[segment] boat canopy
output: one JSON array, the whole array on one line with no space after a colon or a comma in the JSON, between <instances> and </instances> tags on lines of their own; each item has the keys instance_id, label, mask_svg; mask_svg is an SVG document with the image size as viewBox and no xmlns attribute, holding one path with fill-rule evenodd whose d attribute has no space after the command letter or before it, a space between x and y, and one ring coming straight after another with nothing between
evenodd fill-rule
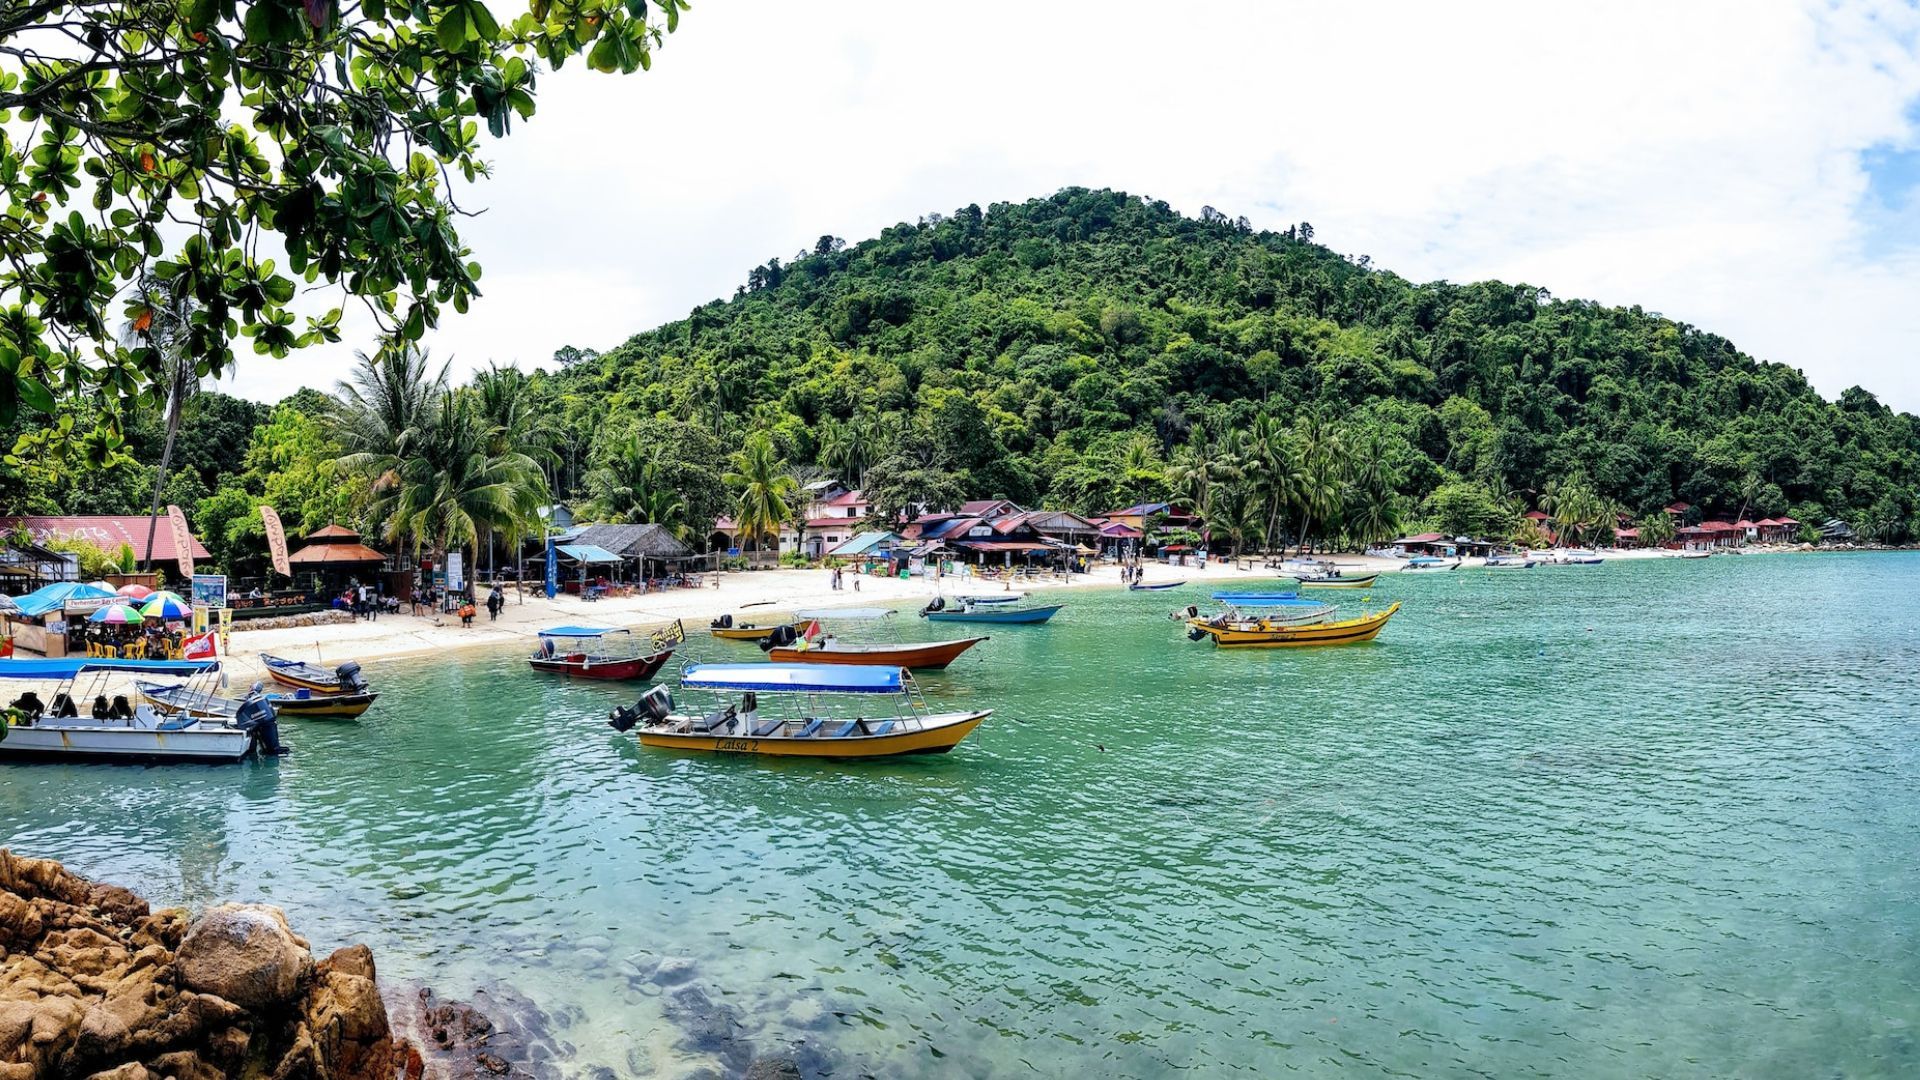
<instances>
[{"instance_id":1,"label":"boat canopy","mask_svg":"<svg viewBox=\"0 0 1920 1080\"><path fill-rule=\"evenodd\" d=\"M902 669L896 666L834 666L799 664L695 664L684 668L681 677L681 686L692 689L817 693L901 693L905 688Z\"/></svg>"},{"instance_id":2,"label":"boat canopy","mask_svg":"<svg viewBox=\"0 0 1920 1080\"><path fill-rule=\"evenodd\" d=\"M556 546L558 552L578 562L590 564L613 564L621 562L621 556L595 545L587 544L561 544Z\"/></svg>"},{"instance_id":3,"label":"boat canopy","mask_svg":"<svg viewBox=\"0 0 1920 1080\"><path fill-rule=\"evenodd\" d=\"M895 614L895 609L869 608L825 608L823 609L808 609L795 612L798 619L877 619Z\"/></svg>"},{"instance_id":4,"label":"boat canopy","mask_svg":"<svg viewBox=\"0 0 1920 1080\"><path fill-rule=\"evenodd\" d=\"M599 638L617 634L628 634L630 630L622 628L563 626L541 630L538 636L542 638Z\"/></svg>"},{"instance_id":5,"label":"boat canopy","mask_svg":"<svg viewBox=\"0 0 1920 1080\"><path fill-rule=\"evenodd\" d=\"M149 674L194 675L219 669L218 661L192 661L117 659L75 657L62 659L0 659L0 678L9 679L61 680L74 678L83 671L114 671Z\"/></svg>"}]
</instances>

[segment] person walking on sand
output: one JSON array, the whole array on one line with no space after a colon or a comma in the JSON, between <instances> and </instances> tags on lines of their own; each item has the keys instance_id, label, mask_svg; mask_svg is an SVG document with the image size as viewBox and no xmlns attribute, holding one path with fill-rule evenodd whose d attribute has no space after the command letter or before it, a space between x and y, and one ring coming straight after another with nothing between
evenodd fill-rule
<instances>
[{"instance_id":1,"label":"person walking on sand","mask_svg":"<svg viewBox=\"0 0 1920 1080\"><path fill-rule=\"evenodd\" d=\"M505 603L503 593L499 587L495 586L490 592L487 604L490 616L490 621L496 621Z\"/></svg>"}]
</instances>

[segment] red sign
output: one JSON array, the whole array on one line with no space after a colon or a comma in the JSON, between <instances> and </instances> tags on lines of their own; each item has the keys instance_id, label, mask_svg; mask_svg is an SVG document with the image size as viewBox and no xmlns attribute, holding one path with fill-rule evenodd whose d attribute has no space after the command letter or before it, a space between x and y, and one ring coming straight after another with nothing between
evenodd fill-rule
<instances>
[{"instance_id":1,"label":"red sign","mask_svg":"<svg viewBox=\"0 0 1920 1080\"><path fill-rule=\"evenodd\" d=\"M268 540L273 566L276 572L284 576L292 577L283 525L276 510L269 505L261 504L260 511Z\"/></svg>"},{"instance_id":2,"label":"red sign","mask_svg":"<svg viewBox=\"0 0 1920 1080\"><path fill-rule=\"evenodd\" d=\"M208 660L216 658L215 632L210 630L202 634L182 639L181 647L182 658L188 660Z\"/></svg>"},{"instance_id":3,"label":"red sign","mask_svg":"<svg viewBox=\"0 0 1920 1080\"><path fill-rule=\"evenodd\" d=\"M173 541L176 551L178 567L183 578L190 581L193 575L193 559L192 548L193 540L183 513L178 506L168 505L167 510L172 532Z\"/></svg>"}]
</instances>

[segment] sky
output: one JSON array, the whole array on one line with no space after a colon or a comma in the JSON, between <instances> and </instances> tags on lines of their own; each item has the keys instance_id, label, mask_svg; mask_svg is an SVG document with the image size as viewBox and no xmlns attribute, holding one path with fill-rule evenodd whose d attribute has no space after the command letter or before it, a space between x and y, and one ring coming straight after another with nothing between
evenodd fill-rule
<instances>
[{"instance_id":1,"label":"sky","mask_svg":"<svg viewBox=\"0 0 1920 1080\"><path fill-rule=\"evenodd\" d=\"M541 77L538 114L489 150L496 176L460 193L462 205L487 208L462 231L484 268L483 297L466 317L449 314L428 345L460 373L490 362L543 366L560 345L604 349L736 289L751 266L791 255L828 232L855 242L932 212L1047 195L1065 186L1109 187L1166 201L1189 215L1208 205L1271 229L1309 220L1319 242L1417 281L1498 279L1547 287L1555 296L1642 307L1724 335L1755 358L1799 367L1828 398L1857 383L1899 409L1920 412L1920 4L1892 2L1327 3L1032 0L986 10L911 0L699 0L644 73L616 77L570 68ZM345 344L282 361L248 356L222 390L273 401L305 384L329 389L370 342L360 321Z\"/></svg>"}]
</instances>

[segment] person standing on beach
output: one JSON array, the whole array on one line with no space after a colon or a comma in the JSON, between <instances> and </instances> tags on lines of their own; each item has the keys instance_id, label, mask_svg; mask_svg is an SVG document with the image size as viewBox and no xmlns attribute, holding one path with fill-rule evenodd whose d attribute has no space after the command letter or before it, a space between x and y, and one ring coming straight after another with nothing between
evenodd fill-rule
<instances>
[{"instance_id":1,"label":"person standing on beach","mask_svg":"<svg viewBox=\"0 0 1920 1080\"><path fill-rule=\"evenodd\" d=\"M503 593L497 585L492 588L487 602L487 606L490 616L490 621L496 621L505 603Z\"/></svg>"}]
</instances>

